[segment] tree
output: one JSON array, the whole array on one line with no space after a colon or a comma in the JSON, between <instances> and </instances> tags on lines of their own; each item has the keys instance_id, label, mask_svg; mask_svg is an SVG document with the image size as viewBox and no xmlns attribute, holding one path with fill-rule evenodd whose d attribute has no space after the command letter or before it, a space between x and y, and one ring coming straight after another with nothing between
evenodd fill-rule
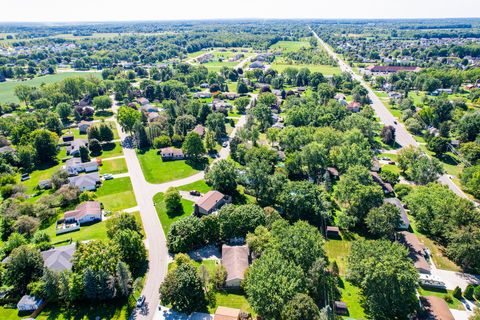
<instances>
[{"instance_id":1,"label":"tree","mask_svg":"<svg viewBox=\"0 0 480 320\"><path fill-rule=\"evenodd\" d=\"M62 102L63 103L59 103L56 107L56 111L58 115L59 115L63 122L67 122L68 121L68 117L72 114L72 107L68 103Z\"/></svg>"},{"instance_id":2,"label":"tree","mask_svg":"<svg viewBox=\"0 0 480 320\"><path fill-rule=\"evenodd\" d=\"M193 216L181 219L173 223L171 226L167 236L167 246L170 252L175 253L183 252L187 252L191 250L204 244L206 241L204 231L205 233L205 229L204 220Z\"/></svg>"},{"instance_id":3,"label":"tree","mask_svg":"<svg viewBox=\"0 0 480 320\"><path fill-rule=\"evenodd\" d=\"M223 193L229 194L233 194L236 190L237 182L236 183L237 175L235 164L231 161L223 159L211 165L205 175L205 179L207 183L217 190Z\"/></svg>"},{"instance_id":4,"label":"tree","mask_svg":"<svg viewBox=\"0 0 480 320\"><path fill-rule=\"evenodd\" d=\"M121 230L116 232L115 236L112 239L118 250L120 256L120 260L126 263L131 271L135 274L137 274L145 264L147 257L147 253L140 234L138 232L131 230Z\"/></svg>"},{"instance_id":5,"label":"tree","mask_svg":"<svg viewBox=\"0 0 480 320\"><path fill-rule=\"evenodd\" d=\"M31 95L35 89L35 87L34 87L21 84L15 87L14 92L17 97L19 100L24 102L27 108L31 99Z\"/></svg>"},{"instance_id":6,"label":"tree","mask_svg":"<svg viewBox=\"0 0 480 320\"><path fill-rule=\"evenodd\" d=\"M87 131L87 137L89 141L95 139L99 141L101 141L100 130L99 131L99 126L94 125L94 126L89 127Z\"/></svg>"},{"instance_id":7,"label":"tree","mask_svg":"<svg viewBox=\"0 0 480 320\"><path fill-rule=\"evenodd\" d=\"M477 198L480 198L480 165L475 165L477 166L473 166L465 168L462 173L460 177L461 177L462 186L470 193Z\"/></svg>"},{"instance_id":8,"label":"tree","mask_svg":"<svg viewBox=\"0 0 480 320\"><path fill-rule=\"evenodd\" d=\"M174 310L189 314L196 311L203 311L207 304L202 281L199 276L195 267L189 264L182 264L168 273L160 288L160 298L163 304L170 304Z\"/></svg>"},{"instance_id":9,"label":"tree","mask_svg":"<svg viewBox=\"0 0 480 320\"><path fill-rule=\"evenodd\" d=\"M214 133L209 130L205 133L205 147L208 152L210 152L214 151L217 144Z\"/></svg>"},{"instance_id":10,"label":"tree","mask_svg":"<svg viewBox=\"0 0 480 320\"><path fill-rule=\"evenodd\" d=\"M172 187L170 187L165 194L164 199L165 206L167 215L172 216L182 215L184 211L183 209L182 202L182 198L178 190Z\"/></svg>"},{"instance_id":11,"label":"tree","mask_svg":"<svg viewBox=\"0 0 480 320\"><path fill-rule=\"evenodd\" d=\"M443 168L441 164L438 160L434 158L430 158L420 150L412 147L406 147L401 150L398 155L398 165L404 174L413 181L419 184L427 184L437 180L439 175L443 173Z\"/></svg>"},{"instance_id":12,"label":"tree","mask_svg":"<svg viewBox=\"0 0 480 320\"><path fill-rule=\"evenodd\" d=\"M384 143L389 145L394 143L395 141L395 127L391 126L384 126L380 134L381 138Z\"/></svg>"},{"instance_id":13,"label":"tree","mask_svg":"<svg viewBox=\"0 0 480 320\"><path fill-rule=\"evenodd\" d=\"M201 157L206 151L203 143L201 138L197 133L193 132L189 132L185 138L185 139L182 145L182 149L185 155L192 158L194 161L198 161Z\"/></svg>"},{"instance_id":14,"label":"tree","mask_svg":"<svg viewBox=\"0 0 480 320\"><path fill-rule=\"evenodd\" d=\"M384 240L370 241L361 240L353 243L350 254L347 259L347 278L355 285L360 287L365 298L365 305L371 317L377 319L404 319L414 311L417 307L418 303L416 295L416 291L418 280L418 274L412 262L408 257L408 251L404 246L398 243Z\"/></svg>"},{"instance_id":15,"label":"tree","mask_svg":"<svg viewBox=\"0 0 480 320\"><path fill-rule=\"evenodd\" d=\"M106 96L98 96L93 99L93 106L98 109L101 110L109 109L111 108L113 103L110 97Z\"/></svg>"},{"instance_id":16,"label":"tree","mask_svg":"<svg viewBox=\"0 0 480 320\"><path fill-rule=\"evenodd\" d=\"M248 232L252 232L260 225L265 225L266 220L265 213L260 206L250 204L242 205L237 206L231 205L226 205L221 208L218 213L218 222L220 233L220 238L224 240L246 236Z\"/></svg>"},{"instance_id":17,"label":"tree","mask_svg":"<svg viewBox=\"0 0 480 320\"><path fill-rule=\"evenodd\" d=\"M208 115L206 119L206 125L209 130L213 132L214 132L216 139L219 140L226 134L225 121L225 116L221 113L216 112Z\"/></svg>"},{"instance_id":18,"label":"tree","mask_svg":"<svg viewBox=\"0 0 480 320\"><path fill-rule=\"evenodd\" d=\"M457 125L457 131L462 141L473 141L477 138L480 133L480 112L478 111L471 113L466 113L460 120Z\"/></svg>"},{"instance_id":19,"label":"tree","mask_svg":"<svg viewBox=\"0 0 480 320\"><path fill-rule=\"evenodd\" d=\"M107 236L112 239L118 231L127 230L135 231L136 233L141 234L141 227L137 221L134 215L125 212L121 212L116 214L112 217L106 221Z\"/></svg>"},{"instance_id":20,"label":"tree","mask_svg":"<svg viewBox=\"0 0 480 320\"><path fill-rule=\"evenodd\" d=\"M247 295L247 300L255 311L266 319L279 319L282 311L287 302L291 300L297 293L301 293L305 291L305 285L304 274L301 268L290 261L286 260L277 252L273 250L266 252L251 265L244 281L244 288Z\"/></svg>"},{"instance_id":21,"label":"tree","mask_svg":"<svg viewBox=\"0 0 480 320\"><path fill-rule=\"evenodd\" d=\"M328 150L322 145L316 142L312 142L304 147L302 151L301 150L302 163L306 166L309 177L317 181L323 169L325 169L328 161Z\"/></svg>"},{"instance_id":22,"label":"tree","mask_svg":"<svg viewBox=\"0 0 480 320\"><path fill-rule=\"evenodd\" d=\"M240 97L234 101L234 104L237 109L238 113L242 113L241 114L245 113L246 109L246 108L250 103L250 98L248 97Z\"/></svg>"},{"instance_id":23,"label":"tree","mask_svg":"<svg viewBox=\"0 0 480 320\"><path fill-rule=\"evenodd\" d=\"M166 135L162 135L155 138L154 137L153 144L154 148L159 149L170 146L172 145L171 138Z\"/></svg>"},{"instance_id":24,"label":"tree","mask_svg":"<svg viewBox=\"0 0 480 320\"><path fill-rule=\"evenodd\" d=\"M449 140L446 138L438 136L434 136L428 140L427 147L429 150L434 152L437 156L443 154L448 150L448 146Z\"/></svg>"},{"instance_id":25,"label":"tree","mask_svg":"<svg viewBox=\"0 0 480 320\"><path fill-rule=\"evenodd\" d=\"M385 203L380 207L376 208L372 208L368 213L365 219L366 225L370 233L378 237L392 239L395 233L396 228L401 224L400 211L395 205L389 203Z\"/></svg>"},{"instance_id":26,"label":"tree","mask_svg":"<svg viewBox=\"0 0 480 320\"><path fill-rule=\"evenodd\" d=\"M31 138L36 154L37 161L42 164L46 163L55 162L58 151L57 147L58 137L55 133L49 131L44 129L37 129L31 133Z\"/></svg>"},{"instance_id":27,"label":"tree","mask_svg":"<svg viewBox=\"0 0 480 320\"><path fill-rule=\"evenodd\" d=\"M133 131L134 126L137 121L141 121L141 113L138 111L126 106L123 106L118 109L117 118L118 121L124 131L128 133L132 133Z\"/></svg>"},{"instance_id":28,"label":"tree","mask_svg":"<svg viewBox=\"0 0 480 320\"><path fill-rule=\"evenodd\" d=\"M129 296L132 290L132 277L129 269L127 264L120 260L117 264L116 275L116 286L120 296L126 297Z\"/></svg>"},{"instance_id":29,"label":"tree","mask_svg":"<svg viewBox=\"0 0 480 320\"><path fill-rule=\"evenodd\" d=\"M5 264L5 269L3 273L3 279L4 283L13 287L15 291L21 294L25 293L26 288L29 283L40 278L43 271L43 260L39 251L24 245L13 250L8 260Z\"/></svg>"},{"instance_id":30,"label":"tree","mask_svg":"<svg viewBox=\"0 0 480 320\"><path fill-rule=\"evenodd\" d=\"M248 87L244 81L240 80L237 83L237 93L241 94L245 94L249 92Z\"/></svg>"},{"instance_id":31,"label":"tree","mask_svg":"<svg viewBox=\"0 0 480 320\"><path fill-rule=\"evenodd\" d=\"M312 298L305 294L299 293L294 296L284 307L282 311L281 318L283 320L320 320L320 311L318 307L312 299Z\"/></svg>"},{"instance_id":32,"label":"tree","mask_svg":"<svg viewBox=\"0 0 480 320\"><path fill-rule=\"evenodd\" d=\"M114 135L113 131L110 127L110 126L104 123L101 123L99 127L99 140L103 142L109 142L113 140L114 139Z\"/></svg>"},{"instance_id":33,"label":"tree","mask_svg":"<svg viewBox=\"0 0 480 320\"><path fill-rule=\"evenodd\" d=\"M40 223L37 218L25 215L21 215L23 216L18 217L13 226L14 230L19 233L22 234L26 235L27 238L29 238L35 233L38 228L40 224Z\"/></svg>"},{"instance_id":34,"label":"tree","mask_svg":"<svg viewBox=\"0 0 480 320\"><path fill-rule=\"evenodd\" d=\"M480 228L478 225L474 226L468 226L468 225L448 234L449 242L446 252L448 257L460 265L467 270L471 270L476 273L478 273L480 269L480 259L478 255L480 248Z\"/></svg>"},{"instance_id":35,"label":"tree","mask_svg":"<svg viewBox=\"0 0 480 320\"><path fill-rule=\"evenodd\" d=\"M191 115L182 115L184 116L180 116L175 119L175 124L174 129L175 127L175 133L176 133L182 136L186 136L188 132L195 128L196 121L195 117Z\"/></svg>"},{"instance_id":36,"label":"tree","mask_svg":"<svg viewBox=\"0 0 480 320\"><path fill-rule=\"evenodd\" d=\"M253 233L248 233L246 238L246 242L255 257L259 257L270 245L272 240L272 236L269 230L265 226L259 225Z\"/></svg>"},{"instance_id":37,"label":"tree","mask_svg":"<svg viewBox=\"0 0 480 320\"><path fill-rule=\"evenodd\" d=\"M279 196L279 202L285 216L291 221L304 220L308 221L313 224L320 225L324 225L324 219L330 216L331 203L328 198L328 195L316 185L307 181L293 181L288 183L283 191Z\"/></svg>"},{"instance_id":38,"label":"tree","mask_svg":"<svg viewBox=\"0 0 480 320\"><path fill-rule=\"evenodd\" d=\"M93 139L89 140L89 145L88 147L90 151L93 156L97 156L101 154L102 150L102 146L98 140L96 139Z\"/></svg>"},{"instance_id":39,"label":"tree","mask_svg":"<svg viewBox=\"0 0 480 320\"><path fill-rule=\"evenodd\" d=\"M21 167L28 171L32 169L34 165L36 156L35 151L29 146L19 146L17 149L17 155L20 167Z\"/></svg>"},{"instance_id":40,"label":"tree","mask_svg":"<svg viewBox=\"0 0 480 320\"><path fill-rule=\"evenodd\" d=\"M85 146L80 146L79 150L80 154L81 161L84 162L88 162L90 159L89 153L89 149Z\"/></svg>"},{"instance_id":41,"label":"tree","mask_svg":"<svg viewBox=\"0 0 480 320\"><path fill-rule=\"evenodd\" d=\"M149 141L145 128L141 122L142 121L138 121L134 124L133 131L137 148L141 150L147 149L149 145Z\"/></svg>"}]
</instances>

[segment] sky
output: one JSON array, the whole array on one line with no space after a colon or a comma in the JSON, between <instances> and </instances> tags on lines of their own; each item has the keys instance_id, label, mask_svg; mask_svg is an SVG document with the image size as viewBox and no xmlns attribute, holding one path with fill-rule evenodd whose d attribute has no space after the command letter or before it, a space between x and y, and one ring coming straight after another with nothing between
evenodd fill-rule
<instances>
[{"instance_id":1,"label":"sky","mask_svg":"<svg viewBox=\"0 0 480 320\"><path fill-rule=\"evenodd\" d=\"M437 18L480 17L480 0L474 0L358 0L79 0L0 0L3 5L0 11L0 22L69 22L102 21L169 20L214 19L239 19L244 18L279 19L290 18L336 19L349 18L363 19L376 18Z\"/></svg>"}]
</instances>

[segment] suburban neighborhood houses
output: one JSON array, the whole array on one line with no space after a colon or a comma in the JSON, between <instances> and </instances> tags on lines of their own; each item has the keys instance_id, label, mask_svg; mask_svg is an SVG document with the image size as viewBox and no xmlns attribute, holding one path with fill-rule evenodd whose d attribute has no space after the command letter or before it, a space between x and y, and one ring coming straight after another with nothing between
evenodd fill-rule
<instances>
[{"instance_id":1,"label":"suburban neighborhood houses","mask_svg":"<svg viewBox=\"0 0 480 320\"><path fill-rule=\"evenodd\" d=\"M453 19L358 19L158 21L0 25L0 319L149 319L278 320L397 319L480 320L480 64L480 19L474 18Z\"/></svg>"}]
</instances>

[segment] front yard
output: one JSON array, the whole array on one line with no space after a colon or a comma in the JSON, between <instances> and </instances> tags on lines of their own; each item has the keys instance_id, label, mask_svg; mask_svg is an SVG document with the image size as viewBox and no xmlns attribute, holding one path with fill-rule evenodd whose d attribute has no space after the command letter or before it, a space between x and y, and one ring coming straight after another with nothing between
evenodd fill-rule
<instances>
[{"instance_id":1,"label":"front yard","mask_svg":"<svg viewBox=\"0 0 480 320\"><path fill-rule=\"evenodd\" d=\"M193 202L188 200L182 199L183 213L179 213L175 215L168 215L165 208L164 197L164 193L158 193L153 197L154 204L164 232L166 236L169 230L172 223L183 218L190 216L193 212Z\"/></svg>"},{"instance_id":2,"label":"front yard","mask_svg":"<svg viewBox=\"0 0 480 320\"><path fill-rule=\"evenodd\" d=\"M123 158L117 158L119 159L114 159L110 160L102 161L102 165L100 168L100 173L103 174L107 173L114 174L124 173L128 171L127 165L125 159Z\"/></svg>"},{"instance_id":3,"label":"front yard","mask_svg":"<svg viewBox=\"0 0 480 320\"><path fill-rule=\"evenodd\" d=\"M139 153L138 156L145 178L148 182L157 184L171 181L188 177L204 169L200 167L195 168L188 164L186 160L167 161L163 161L155 149L152 149L144 153Z\"/></svg>"},{"instance_id":4,"label":"front yard","mask_svg":"<svg viewBox=\"0 0 480 320\"><path fill-rule=\"evenodd\" d=\"M134 207L137 205L133 191L133 188L129 177L122 178L118 178L106 181L103 181L102 186L98 188L96 192L97 196L96 200L103 203L105 210L114 211L118 211Z\"/></svg>"}]
</instances>

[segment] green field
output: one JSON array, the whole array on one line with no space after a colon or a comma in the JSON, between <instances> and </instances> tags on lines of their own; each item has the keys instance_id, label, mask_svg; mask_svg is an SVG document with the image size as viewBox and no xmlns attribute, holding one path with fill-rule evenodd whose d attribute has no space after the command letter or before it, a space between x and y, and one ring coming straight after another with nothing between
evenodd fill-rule
<instances>
[{"instance_id":1,"label":"green field","mask_svg":"<svg viewBox=\"0 0 480 320\"><path fill-rule=\"evenodd\" d=\"M84 77L93 76L100 78L101 76L100 72L75 72L65 72L59 73L52 75L48 75L24 81L9 81L0 83L0 103L7 103L14 102L19 103L18 98L14 95L14 90L17 85L20 84L39 87L43 83L47 84L57 82L69 77L76 76Z\"/></svg>"},{"instance_id":2,"label":"green field","mask_svg":"<svg viewBox=\"0 0 480 320\"><path fill-rule=\"evenodd\" d=\"M114 212L134 207L137 205L133 191L132 185L129 176L124 178L118 178L106 181L104 181L102 185L96 192L97 196L96 200L102 202L105 210L109 210Z\"/></svg>"},{"instance_id":3,"label":"green field","mask_svg":"<svg viewBox=\"0 0 480 320\"><path fill-rule=\"evenodd\" d=\"M128 171L127 165L126 162L124 158L120 158L116 159L108 160L102 162L102 166L100 168L100 173L104 174L106 173L115 174L124 173Z\"/></svg>"},{"instance_id":4,"label":"green field","mask_svg":"<svg viewBox=\"0 0 480 320\"><path fill-rule=\"evenodd\" d=\"M327 65L304 64L284 64L276 63L274 62L271 66L271 68L279 72L283 72L285 69L290 68L296 68L298 69L303 68L307 68L312 72L319 72L325 75L334 75L342 73L340 69L341 68Z\"/></svg>"},{"instance_id":5,"label":"green field","mask_svg":"<svg viewBox=\"0 0 480 320\"><path fill-rule=\"evenodd\" d=\"M159 193L154 196L153 200L156 210L164 231L165 235L167 235L169 230L172 223L186 217L190 216L193 212L193 202L188 200L183 199L181 200L183 209L183 213L179 213L174 215L168 215L165 208L164 197L164 193Z\"/></svg>"},{"instance_id":6,"label":"green field","mask_svg":"<svg viewBox=\"0 0 480 320\"><path fill-rule=\"evenodd\" d=\"M157 153L158 150L152 149L142 154L139 152L138 157L145 177L148 182L157 184L175 180L185 178L190 176L200 171L187 164L187 160L166 161L165 163Z\"/></svg>"},{"instance_id":7,"label":"green field","mask_svg":"<svg viewBox=\"0 0 480 320\"><path fill-rule=\"evenodd\" d=\"M302 48L306 48L310 47L310 43L307 41L280 41L269 47L272 51L273 50L279 49L285 52L292 52L300 50Z\"/></svg>"}]
</instances>

